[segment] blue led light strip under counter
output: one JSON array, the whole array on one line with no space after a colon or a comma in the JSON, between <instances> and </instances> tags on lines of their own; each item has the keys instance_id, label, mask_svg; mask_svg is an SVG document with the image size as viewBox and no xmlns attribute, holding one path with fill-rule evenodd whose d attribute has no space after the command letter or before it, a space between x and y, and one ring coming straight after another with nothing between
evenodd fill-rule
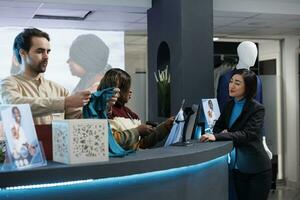
<instances>
[{"instance_id":1,"label":"blue led light strip under counter","mask_svg":"<svg viewBox=\"0 0 300 200\"><path fill-rule=\"evenodd\" d=\"M73 181L54 183L50 183L31 185L18 186L1 188L0 190L0 194L4 192L20 190L28 190L39 189L56 188L69 187L73 186L80 187L80 186L84 187L90 184L94 184L98 187L108 187L116 184L120 185L125 184L129 184L133 182L137 182L144 181L151 179L151 180L169 178L173 177L180 176L190 173L195 173L204 169L212 166L219 162L223 161L227 162L227 154L218 158L202 163L194 165L181 167L158 171L144 173L125 176L105 178L101 179L92 179Z\"/></svg>"}]
</instances>

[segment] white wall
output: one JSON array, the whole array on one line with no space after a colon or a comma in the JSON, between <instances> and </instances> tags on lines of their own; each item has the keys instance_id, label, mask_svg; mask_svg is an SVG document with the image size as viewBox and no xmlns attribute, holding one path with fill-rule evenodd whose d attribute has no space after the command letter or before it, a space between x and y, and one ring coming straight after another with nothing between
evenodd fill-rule
<instances>
[{"instance_id":1,"label":"white wall","mask_svg":"<svg viewBox=\"0 0 300 200\"><path fill-rule=\"evenodd\" d=\"M282 42L282 59L283 63L282 68L282 85L283 93L282 97L283 103L283 134L284 150L283 148L284 156L284 172L287 183L293 185L299 186L299 167L300 169L299 162L299 88L298 65L298 57L297 53L299 46L299 37L293 36L286 36Z\"/></svg>"},{"instance_id":2,"label":"white wall","mask_svg":"<svg viewBox=\"0 0 300 200\"><path fill-rule=\"evenodd\" d=\"M147 36L143 34L125 34L125 70L131 75L132 79L132 85L133 95L127 106L139 115L140 119L144 122L146 121L148 116L147 111L148 100L147 95L148 94L147 89L147 68L148 64L147 55Z\"/></svg>"},{"instance_id":3,"label":"white wall","mask_svg":"<svg viewBox=\"0 0 300 200\"><path fill-rule=\"evenodd\" d=\"M282 147L283 143L282 136L282 83L282 70L281 57L280 42L279 40L264 40L259 42L259 61L267 60L276 59L276 75L264 75L260 76L262 80L263 90L263 99L266 110L265 127L266 135L267 139L267 143L273 154L278 155L278 179L283 179L283 156Z\"/></svg>"}]
</instances>

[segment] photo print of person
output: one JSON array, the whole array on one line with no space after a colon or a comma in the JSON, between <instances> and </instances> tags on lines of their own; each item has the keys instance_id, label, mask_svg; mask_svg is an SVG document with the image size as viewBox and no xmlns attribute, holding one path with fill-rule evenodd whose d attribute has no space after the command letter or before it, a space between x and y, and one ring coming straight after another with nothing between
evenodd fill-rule
<instances>
[{"instance_id":1,"label":"photo print of person","mask_svg":"<svg viewBox=\"0 0 300 200\"><path fill-rule=\"evenodd\" d=\"M18 105L9 105L1 106L1 116L3 124L3 128L7 141L8 155L13 169L18 169L29 168L44 165L45 161L42 155L40 147L35 130L30 108L28 104L22 104Z\"/></svg>"},{"instance_id":2,"label":"photo print of person","mask_svg":"<svg viewBox=\"0 0 300 200\"><path fill-rule=\"evenodd\" d=\"M72 75L80 78L80 80L76 86L72 93L82 90L88 89L92 92L95 92L99 83L106 71L112 67L108 63L109 52L109 48L102 39L97 36L93 34L81 34L73 41L69 51L69 57L67 61Z\"/></svg>"},{"instance_id":3,"label":"photo print of person","mask_svg":"<svg viewBox=\"0 0 300 200\"><path fill-rule=\"evenodd\" d=\"M219 117L220 116L220 112L217 100L216 98L212 99L202 99L202 103L205 116L207 124L210 130L211 132L213 128L215 123Z\"/></svg>"}]
</instances>

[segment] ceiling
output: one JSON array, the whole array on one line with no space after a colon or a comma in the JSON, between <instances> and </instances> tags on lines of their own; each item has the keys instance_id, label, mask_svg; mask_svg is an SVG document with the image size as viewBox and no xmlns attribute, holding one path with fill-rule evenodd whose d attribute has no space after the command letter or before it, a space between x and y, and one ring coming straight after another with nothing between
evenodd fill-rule
<instances>
[{"instance_id":1,"label":"ceiling","mask_svg":"<svg viewBox=\"0 0 300 200\"><path fill-rule=\"evenodd\" d=\"M300 0L214 0L214 36L233 37L237 36L267 38L281 38L286 35L300 35Z\"/></svg>"},{"instance_id":2,"label":"ceiling","mask_svg":"<svg viewBox=\"0 0 300 200\"><path fill-rule=\"evenodd\" d=\"M151 0L87 0L83 1L77 0L64 0L62 4L57 0L0 0L0 27L15 26L30 26L44 28L63 28L109 30L124 30L130 32L140 32L145 33L147 28L147 11L151 6ZM248 37L271 38L279 38L285 35L300 35L300 0L214 0L214 35L222 37ZM73 11L81 11L93 11L85 20L69 20L47 19L36 19L32 17L36 14L45 13L64 13L69 14Z\"/></svg>"},{"instance_id":3,"label":"ceiling","mask_svg":"<svg viewBox=\"0 0 300 200\"><path fill-rule=\"evenodd\" d=\"M72 1L64 0L63 3L56 3L60 1L50 0L38 1L34 0L30 1L24 0L0 0L0 27L11 26L28 26L44 28L71 28L76 29L109 30L144 31L146 30L147 16L147 11L151 6L151 1L147 0L129 0L125 1L119 0L110 1L98 0ZM35 19L32 17L36 14L48 12L53 14L65 12L67 15L73 11L78 11L81 10L88 10L93 12L84 20L66 20L44 19Z\"/></svg>"}]
</instances>

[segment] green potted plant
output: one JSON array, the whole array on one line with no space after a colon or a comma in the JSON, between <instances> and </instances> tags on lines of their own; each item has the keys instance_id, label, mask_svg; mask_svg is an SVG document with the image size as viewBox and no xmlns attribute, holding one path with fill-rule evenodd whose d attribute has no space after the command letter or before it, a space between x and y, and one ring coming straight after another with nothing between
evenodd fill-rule
<instances>
[{"instance_id":1,"label":"green potted plant","mask_svg":"<svg viewBox=\"0 0 300 200\"><path fill-rule=\"evenodd\" d=\"M155 79L157 83L158 101L158 115L161 117L169 117L170 115L170 88L171 76L169 72L168 71L168 64L164 70L158 70L156 75L155 71L154 73Z\"/></svg>"}]
</instances>

